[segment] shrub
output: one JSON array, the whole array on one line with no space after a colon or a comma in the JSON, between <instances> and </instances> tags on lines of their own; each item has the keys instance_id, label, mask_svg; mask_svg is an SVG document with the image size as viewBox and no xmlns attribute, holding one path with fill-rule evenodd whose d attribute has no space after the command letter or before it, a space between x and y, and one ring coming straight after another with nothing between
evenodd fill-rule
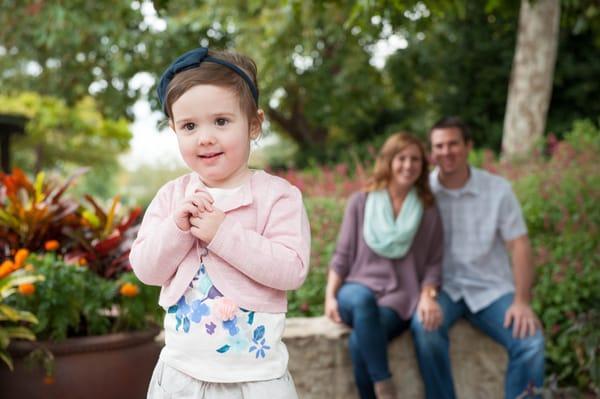
<instances>
[{"instance_id":1,"label":"shrub","mask_svg":"<svg viewBox=\"0 0 600 399\"><path fill-rule=\"evenodd\" d=\"M65 263L54 251L29 257L31 265L35 273L45 276L45 281L38 283L35 292L29 295L12 296L9 303L17 308L26 310L37 316L38 322L32 329L39 340L61 340L69 337L99 335L111 332L142 329L152 322L159 322L161 314L157 305L157 289L138 283L131 272L123 274L118 280L105 279L93 272L85 265ZM123 295L121 288L126 282L139 288L134 295Z\"/></svg>"},{"instance_id":2,"label":"shrub","mask_svg":"<svg viewBox=\"0 0 600 399\"><path fill-rule=\"evenodd\" d=\"M293 169L274 172L279 176L285 179L300 189L305 196L312 197L326 197L345 198L354 192L361 189L366 185L367 173L363 164L357 160L353 163L341 163L332 167L328 166L316 167L300 171Z\"/></svg>"},{"instance_id":3,"label":"shrub","mask_svg":"<svg viewBox=\"0 0 600 399\"><path fill-rule=\"evenodd\" d=\"M339 198L314 197L305 199L308 215L311 222L311 234L312 238L311 249L310 270L305 284L299 289L288 294L289 305L288 316L316 316L324 314L324 296L328 270L328 263L335 249L339 227L343 216L345 201Z\"/></svg>"},{"instance_id":4,"label":"shrub","mask_svg":"<svg viewBox=\"0 0 600 399\"><path fill-rule=\"evenodd\" d=\"M19 257L21 265L24 251L29 253L27 271L45 278L34 286L20 287L20 295L13 295L6 300L6 305L18 310L24 315L34 314L39 322L30 328L37 338L43 340L61 340L67 338L143 329L160 322L163 311L157 305L159 289L141 284L131 271L128 256L135 233L134 223L141 212L139 208L128 210L122 208L118 196L113 199L106 210L90 195L83 196L85 202L67 197L67 191L74 181L75 176L60 184L47 179L40 172L33 183L22 171L17 169L10 175L0 174L0 263L0 278L11 272ZM32 356L42 353L42 360L47 373L52 374L52 355L46 350L32 352ZM0 348L6 348L7 342L0 334ZM31 338L23 333L21 338Z\"/></svg>"},{"instance_id":5,"label":"shrub","mask_svg":"<svg viewBox=\"0 0 600 399\"><path fill-rule=\"evenodd\" d=\"M600 299L600 237L598 230L600 223L600 174L596 171L600 160L600 130L589 121L579 121L574 124L572 132L567 134L563 142L553 142L549 149L551 157L547 162L541 162L526 169L533 171L519 179L514 187L522 203L536 255L537 275L533 305L544 325L546 340L547 374L560 385L575 386L586 391L600 393L600 364L598 360L600 333L597 309Z\"/></svg>"},{"instance_id":6,"label":"shrub","mask_svg":"<svg viewBox=\"0 0 600 399\"><path fill-rule=\"evenodd\" d=\"M79 206L75 201L65 198L64 194L76 177L85 171L81 169L63 184L58 184L46 180L43 172L39 173L33 183L20 169L15 169L11 175L0 173L0 261L10 255L10 249L25 248L31 251L42 249L45 242L51 239L64 241L65 229L72 225L76 226L80 224L78 218L74 215Z\"/></svg>"},{"instance_id":7,"label":"shrub","mask_svg":"<svg viewBox=\"0 0 600 399\"><path fill-rule=\"evenodd\" d=\"M25 250L19 250L13 259L5 260L0 267L0 359L12 370L13 366L8 347L12 339L18 339L35 340L35 335L27 326L37 323L36 317L30 312L9 305L11 295L28 295L36 291L33 284L43 279L41 276L35 276L28 273L23 269L29 252Z\"/></svg>"}]
</instances>

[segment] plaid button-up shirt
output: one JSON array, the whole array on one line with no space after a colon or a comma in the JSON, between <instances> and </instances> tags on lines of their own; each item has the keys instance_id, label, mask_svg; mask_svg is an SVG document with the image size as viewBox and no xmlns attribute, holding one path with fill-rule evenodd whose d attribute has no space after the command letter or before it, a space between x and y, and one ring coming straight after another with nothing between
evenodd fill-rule
<instances>
[{"instance_id":1,"label":"plaid button-up shirt","mask_svg":"<svg viewBox=\"0 0 600 399\"><path fill-rule=\"evenodd\" d=\"M510 183L505 179L474 167L470 167L470 178L464 187L453 190L443 187L438 179L438 168L430 174L430 185L436 197L444 228L443 290L455 301L463 298L471 311L476 312L486 307L503 295L515 291L510 259L505 243L526 234L527 230L519 203L512 190Z\"/></svg>"}]
</instances>

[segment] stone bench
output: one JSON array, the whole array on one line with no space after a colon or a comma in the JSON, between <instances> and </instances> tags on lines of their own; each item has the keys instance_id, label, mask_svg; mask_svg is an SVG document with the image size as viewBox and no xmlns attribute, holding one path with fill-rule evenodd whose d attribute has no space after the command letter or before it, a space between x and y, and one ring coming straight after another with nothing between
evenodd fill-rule
<instances>
[{"instance_id":1,"label":"stone bench","mask_svg":"<svg viewBox=\"0 0 600 399\"><path fill-rule=\"evenodd\" d=\"M347 345L348 328L334 323L323 316L311 318L291 318L287 320L284 339L290 354L289 369L294 379L300 399L353 399L358 397L354 384L350 358ZM456 394L460 399L501 399L503 395L503 385L507 356L503 348L466 322L461 320L450 330L451 348L451 358ZM400 337L394 340L389 349L391 370L401 398L406 399L419 399L424 397L422 384L410 332L406 332Z\"/></svg>"}]
</instances>

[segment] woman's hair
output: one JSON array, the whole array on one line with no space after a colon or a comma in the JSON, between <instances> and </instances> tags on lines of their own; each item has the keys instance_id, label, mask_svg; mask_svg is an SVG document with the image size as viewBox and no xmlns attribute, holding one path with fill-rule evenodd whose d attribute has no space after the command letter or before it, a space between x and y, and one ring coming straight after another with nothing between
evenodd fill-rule
<instances>
[{"instance_id":1,"label":"woman's hair","mask_svg":"<svg viewBox=\"0 0 600 399\"><path fill-rule=\"evenodd\" d=\"M435 201L429 185L429 164L423 143L411 134L404 132L400 132L392 135L387 139L381 148L376 158L374 169L373 173L368 182L366 188L367 192L379 190L386 188L390 182L392 177L391 164L394 157L410 145L414 145L418 147L422 158L422 169L418 178L415 184L419 197L423 203L424 207L428 207L434 204Z\"/></svg>"},{"instance_id":2,"label":"woman's hair","mask_svg":"<svg viewBox=\"0 0 600 399\"><path fill-rule=\"evenodd\" d=\"M258 106L248 85L241 76L230 68L213 62L202 62L199 67L193 68L179 73L172 79L167 88L165 99L165 109L169 119L173 119L172 110L173 104L186 92L194 86L205 84L219 86L231 89L239 98L240 109L246 114L249 124L257 116ZM237 66L245 72L252 81L258 92L257 75L257 68L255 62L250 58L244 55L229 51L217 51L209 50L208 55L228 62Z\"/></svg>"}]
</instances>

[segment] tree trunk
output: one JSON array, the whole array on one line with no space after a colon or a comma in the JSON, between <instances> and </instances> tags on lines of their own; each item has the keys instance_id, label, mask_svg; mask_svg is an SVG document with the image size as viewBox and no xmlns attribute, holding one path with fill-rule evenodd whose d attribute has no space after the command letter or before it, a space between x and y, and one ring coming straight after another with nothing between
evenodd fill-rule
<instances>
[{"instance_id":1,"label":"tree trunk","mask_svg":"<svg viewBox=\"0 0 600 399\"><path fill-rule=\"evenodd\" d=\"M270 120L277 124L298 144L301 149L308 149L318 147L323 145L327 137L327 129L321 126L312 126L308 121L301 107L294 106L290 116L286 116L277 110L270 107L266 107L266 113Z\"/></svg>"},{"instance_id":2,"label":"tree trunk","mask_svg":"<svg viewBox=\"0 0 600 399\"><path fill-rule=\"evenodd\" d=\"M529 154L539 139L543 137L548 109L551 97L558 41L560 7L559 0L522 0L520 10L518 36L509 86L503 132L502 152L505 157L523 156Z\"/></svg>"}]
</instances>

